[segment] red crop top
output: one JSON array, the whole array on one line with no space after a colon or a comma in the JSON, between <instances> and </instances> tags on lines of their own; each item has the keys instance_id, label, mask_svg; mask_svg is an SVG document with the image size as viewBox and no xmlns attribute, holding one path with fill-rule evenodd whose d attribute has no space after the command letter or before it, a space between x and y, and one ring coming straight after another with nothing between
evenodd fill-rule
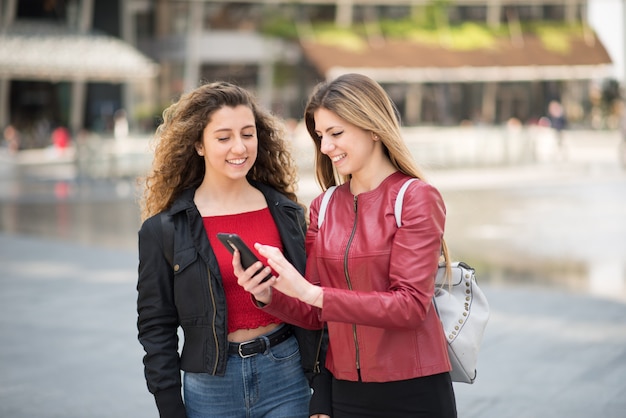
<instances>
[{"instance_id":1,"label":"red crop top","mask_svg":"<svg viewBox=\"0 0 626 418\"><path fill-rule=\"evenodd\" d=\"M257 242L277 247L282 250L282 244L278 230L268 208L255 211L229 215L203 217L203 223L212 247L217 259L221 274L226 298L228 327L228 334L240 329L254 329L274 323L282 323L279 319L254 306L249 293L237 284L237 279L232 268L232 255L217 238L216 234L220 232L231 233L237 233L261 261L266 264L267 260L254 249L254 243Z\"/></svg>"}]
</instances>

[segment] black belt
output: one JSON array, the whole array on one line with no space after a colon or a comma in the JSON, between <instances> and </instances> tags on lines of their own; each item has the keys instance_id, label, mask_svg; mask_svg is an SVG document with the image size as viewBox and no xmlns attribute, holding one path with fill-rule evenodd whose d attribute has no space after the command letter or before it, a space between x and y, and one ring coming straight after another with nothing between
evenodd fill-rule
<instances>
[{"instance_id":1,"label":"black belt","mask_svg":"<svg viewBox=\"0 0 626 418\"><path fill-rule=\"evenodd\" d=\"M264 338L259 337L245 342L237 343L229 342L229 354L238 355L243 358L254 356L254 355L265 352L268 347ZM293 333L292 327L288 325L283 325L265 337L269 340L269 347L275 346L288 339Z\"/></svg>"}]
</instances>

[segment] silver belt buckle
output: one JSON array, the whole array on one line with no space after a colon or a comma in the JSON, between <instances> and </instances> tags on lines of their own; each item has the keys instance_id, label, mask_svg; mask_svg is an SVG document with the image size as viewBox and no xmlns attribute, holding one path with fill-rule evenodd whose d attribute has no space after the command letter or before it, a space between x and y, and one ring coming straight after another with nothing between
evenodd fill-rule
<instances>
[{"instance_id":1,"label":"silver belt buckle","mask_svg":"<svg viewBox=\"0 0 626 418\"><path fill-rule=\"evenodd\" d=\"M245 356L242 352L242 349L245 344L249 344L254 342L254 340L250 340L252 341L243 342L239 344L238 349L238 353L241 358L248 358L256 355L258 353L254 353L246 355Z\"/></svg>"}]
</instances>

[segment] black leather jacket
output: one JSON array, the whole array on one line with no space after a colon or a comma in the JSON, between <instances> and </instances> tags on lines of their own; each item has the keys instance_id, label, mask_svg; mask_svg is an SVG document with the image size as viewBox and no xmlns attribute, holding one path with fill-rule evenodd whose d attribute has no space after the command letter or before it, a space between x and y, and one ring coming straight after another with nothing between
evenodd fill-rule
<instances>
[{"instance_id":1,"label":"black leather jacket","mask_svg":"<svg viewBox=\"0 0 626 418\"><path fill-rule=\"evenodd\" d=\"M225 372L228 351L226 305L221 276L215 256L205 232L202 218L193 201L194 190L186 190L173 204L171 208L146 220L139 231L139 262L137 291L138 337L145 350L144 368L148 389L154 395L161 417L186 417L181 394L181 370L222 376ZM286 258L302 273L305 269L306 258L304 244L306 225L303 208L265 184L252 182L264 195L281 237ZM295 328L300 347L303 366L313 386L318 386L323 379L313 378L320 332ZM311 413L324 413L329 405L328 388L315 387L315 392L319 399L311 403ZM173 240L163 237L164 219L173 225ZM183 351L179 357L177 332L179 325L184 331ZM167 260L173 254L172 262Z\"/></svg>"}]
</instances>

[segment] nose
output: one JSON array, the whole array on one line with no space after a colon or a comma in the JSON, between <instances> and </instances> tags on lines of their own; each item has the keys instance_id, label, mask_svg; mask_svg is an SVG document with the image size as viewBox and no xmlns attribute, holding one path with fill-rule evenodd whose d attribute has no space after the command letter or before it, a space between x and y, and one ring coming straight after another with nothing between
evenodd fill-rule
<instances>
[{"instance_id":1,"label":"nose","mask_svg":"<svg viewBox=\"0 0 626 418\"><path fill-rule=\"evenodd\" d=\"M334 149L334 145L329 137L325 135L322 135L320 142L321 142L320 146L320 150L323 154L327 154Z\"/></svg>"},{"instance_id":2,"label":"nose","mask_svg":"<svg viewBox=\"0 0 626 418\"><path fill-rule=\"evenodd\" d=\"M240 154L245 153L247 149L244 142L243 138L240 136L235 136L235 139L233 144L231 150L234 153Z\"/></svg>"}]
</instances>

